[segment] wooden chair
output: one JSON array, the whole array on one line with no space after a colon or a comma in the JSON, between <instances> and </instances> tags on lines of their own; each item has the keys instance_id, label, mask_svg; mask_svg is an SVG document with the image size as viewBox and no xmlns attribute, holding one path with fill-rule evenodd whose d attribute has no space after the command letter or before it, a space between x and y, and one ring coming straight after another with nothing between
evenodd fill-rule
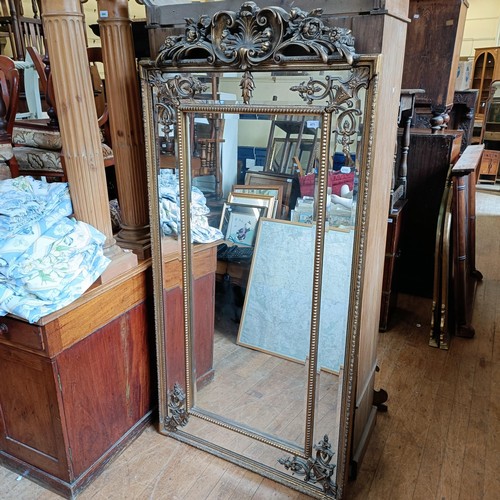
<instances>
[{"instance_id":1,"label":"wooden chair","mask_svg":"<svg viewBox=\"0 0 500 500\"><path fill-rule=\"evenodd\" d=\"M55 180L67 180L63 161L61 135L57 118L57 110L55 105L54 90L50 68L47 60L43 58L37 50L28 46L27 50L32 59L40 79L40 87L45 96L49 119L25 120L16 122L12 135L12 141L14 145L14 155L18 165L18 175L31 175L36 177L45 176ZM98 123L101 130L101 143L105 167L114 165L114 157L110 142L109 125L108 121L109 115L106 103L103 84L95 65L103 60L100 48L96 49L88 49L89 59L89 70L95 85L96 105L99 114Z\"/></svg>"},{"instance_id":2,"label":"wooden chair","mask_svg":"<svg viewBox=\"0 0 500 500\"><path fill-rule=\"evenodd\" d=\"M8 166L11 171L11 176L15 176L18 174L17 169L17 163L13 160L12 135L13 127L18 105L19 91L19 74L16 68L13 60L6 56L0 54L0 153L0 163L2 167Z\"/></svg>"},{"instance_id":3,"label":"wooden chair","mask_svg":"<svg viewBox=\"0 0 500 500\"><path fill-rule=\"evenodd\" d=\"M4 117L5 123L5 132L10 135L12 135L16 113L17 113L19 94L19 73L15 66L14 60L4 55L0 55L0 89L5 109L5 113Z\"/></svg>"},{"instance_id":4,"label":"wooden chair","mask_svg":"<svg viewBox=\"0 0 500 500\"><path fill-rule=\"evenodd\" d=\"M13 60L24 60L27 46L35 46L39 52L45 52L45 45L42 22L40 17L41 9L41 4L40 0L33 0L30 2L24 2L21 0L0 0L0 46L4 46L9 45ZM25 12L28 3L31 4L31 12Z\"/></svg>"}]
</instances>

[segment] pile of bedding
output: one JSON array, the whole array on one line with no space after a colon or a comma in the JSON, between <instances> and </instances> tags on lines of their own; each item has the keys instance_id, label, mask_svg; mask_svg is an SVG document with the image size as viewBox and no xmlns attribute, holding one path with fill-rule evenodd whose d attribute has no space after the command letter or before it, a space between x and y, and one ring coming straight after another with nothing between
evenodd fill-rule
<instances>
[{"instance_id":1,"label":"pile of bedding","mask_svg":"<svg viewBox=\"0 0 500 500\"><path fill-rule=\"evenodd\" d=\"M163 235L178 235L180 227L180 214L179 183L177 177L167 170L161 170L159 177L159 206L161 230ZM201 190L193 186L191 190L191 202L190 206L191 214L191 237L193 243L209 243L223 238L223 234L219 229L209 226L207 215L211 212L206 203L206 199Z\"/></svg>"},{"instance_id":2,"label":"pile of bedding","mask_svg":"<svg viewBox=\"0 0 500 500\"><path fill-rule=\"evenodd\" d=\"M104 235L91 226L71 217L72 207L67 183L49 183L28 177L0 180L0 317L9 313L33 322L69 304L82 295L107 267L110 260L103 255Z\"/></svg>"}]
</instances>

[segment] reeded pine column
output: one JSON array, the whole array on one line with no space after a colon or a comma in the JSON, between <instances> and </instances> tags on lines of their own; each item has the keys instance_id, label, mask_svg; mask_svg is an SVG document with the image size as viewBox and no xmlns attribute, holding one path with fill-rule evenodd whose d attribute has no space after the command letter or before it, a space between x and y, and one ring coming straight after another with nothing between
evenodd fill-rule
<instances>
[{"instance_id":1,"label":"reeded pine column","mask_svg":"<svg viewBox=\"0 0 500 500\"><path fill-rule=\"evenodd\" d=\"M90 76L84 33L83 16L80 9L79 0L42 0L43 23L51 65L51 69L65 165L75 217L93 226L106 236L104 251L106 255L114 260L121 260L121 271L130 268L132 264L123 265L131 260L125 258L121 249L116 243L113 236L109 208L107 189L97 116ZM108 275L117 273L112 273L110 264Z\"/></svg>"},{"instance_id":2,"label":"reeded pine column","mask_svg":"<svg viewBox=\"0 0 500 500\"><path fill-rule=\"evenodd\" d=\"M96 112L92 90L83 27L83 17L80 11L78 0L43 0L43 21L50 59L53 83L65 163L76 218L89 223L106 235L106 247L112 247L116 244L112 233L103 160Z\"/></svg>"},{"instance_id":3,"label":"reeded pine column","mask_svg":"<svg viewBox=\"0 0 500 500\"><path fill-rule=\"evenodd\" d=\"M141 259L150 256L149 215L147 200L147 189L143 121L140 105L140 95L133 41L132 28L128 7L128 0L98 0L98 20L105 73L106 89L116 176L122 223L120 232L115 236L120 247L132 249Z\"/></svg>"}]
</instances>

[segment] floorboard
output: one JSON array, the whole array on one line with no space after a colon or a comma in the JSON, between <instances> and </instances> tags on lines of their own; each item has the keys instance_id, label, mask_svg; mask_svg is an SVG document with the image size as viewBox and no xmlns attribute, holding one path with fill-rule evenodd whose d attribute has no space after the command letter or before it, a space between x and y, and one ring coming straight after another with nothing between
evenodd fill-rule
<instances>
[{"instance_id":1,"label":"floorboard","mask_svg":"<svg viewBox=\"0 0 500 500\"><path fill-rule=\"evenodd\" d=\"M500 316L500 267L498 263L500 248L500 195L491 190L477 193L477 268L485 275L477 290L473 319L476 335L473 339L451 338L449 351L428 347L431 306L430 299L401 295L394 316L395 327L379 335L378 356L380 371L376 376L376 386L388 390L387 413L380 413L356 480L350 483L346 497L355 500L462 500L497 500L500 496L500 341L496 337ZM79 499L177 499L300 500L308 497L203 452L161 435L151 425L80 494ZM52 500L60 497L0 466L0 499ZM231 346L225 346L228 365L231 361ZM240 373L244 380L248 373ZM277 424L270 422L270 430Z\"/></svg>"}]
</instances>

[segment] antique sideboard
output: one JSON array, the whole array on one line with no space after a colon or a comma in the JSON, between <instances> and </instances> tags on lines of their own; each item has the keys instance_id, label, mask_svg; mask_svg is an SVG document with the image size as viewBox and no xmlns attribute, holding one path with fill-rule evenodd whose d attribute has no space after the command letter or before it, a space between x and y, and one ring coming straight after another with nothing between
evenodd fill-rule
<instances>
[{"instance_id":1,"label":"antique sideboard","mask_svg":"<svg viewBox=\"0 0 500 500\"><path fill-rule=\"evenodd\" d=\"M10 316L0 318L0 464L12 469L64 496L71 497L82 489L103 468L110 458L126 446L151 420L154 389L151 376L150 309L147 303L151 264L147 261L112 281L90 290L72 304L32 324Z\"/></svg>"}]
</instances>

